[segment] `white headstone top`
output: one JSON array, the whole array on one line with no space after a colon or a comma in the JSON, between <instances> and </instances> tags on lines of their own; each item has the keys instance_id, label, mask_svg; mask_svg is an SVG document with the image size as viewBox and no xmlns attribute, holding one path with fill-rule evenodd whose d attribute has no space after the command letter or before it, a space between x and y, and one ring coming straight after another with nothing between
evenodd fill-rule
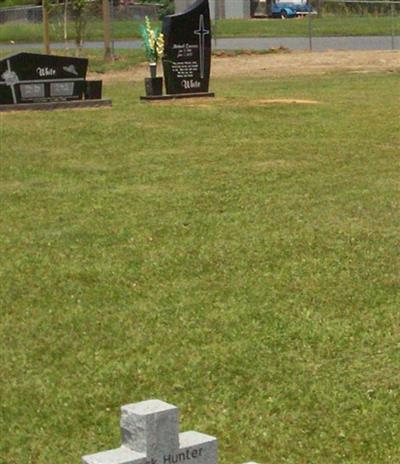
<instances>
[{"instance_id":1,"label":"white headstone top","mask_svg":"<svg viewBox=\"0 0 400 464\"><path fill-rule=\"evenodd\" d=\"M217 464L217 438L193 431L179 433L179 412L177 407L159 400L149 400L138 403L126 405L121 408L121 429L122 443L119 448L82 457L82 464Z\"/></svg>"}]
</instances>

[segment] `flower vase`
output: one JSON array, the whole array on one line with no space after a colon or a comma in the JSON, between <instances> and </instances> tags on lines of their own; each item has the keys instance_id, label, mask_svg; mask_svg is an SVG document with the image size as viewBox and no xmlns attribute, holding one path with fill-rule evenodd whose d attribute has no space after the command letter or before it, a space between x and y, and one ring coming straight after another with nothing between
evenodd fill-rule
<instances>
[{"instance_id":1,"label":"flower vase","mask_svg":"<svg viewBox=\"0 0 400 464\"><path fill-rule=\"evenodd\" d=\"M161 77L157 77L153 78L145 78L145 84L146 96L150 97L154 97L162 95L163 91L163 78Z\"/></svg>"},{"instance_id":2,"label":"flower vase","mask_svg":"<svg viewBox=\"0 0 400 464\"><path fill-rule=\"evenodd\" d=\"M149 63L150 73L151 78L156 78L157 76L157 63Z\"/></svg>"},{"instance_id":3,"label":"flower vase","mask_svg":"<svg viewBox=\"0 0 400 464\"><path fill-rule=\"evenodd\" d=\"M145 82L146 96L151 97L156 97L162 95L163 85L163 77L157 77L157 63L149 63L150 73L151 78L145 78Z\"/></svg>"}]
</instances>

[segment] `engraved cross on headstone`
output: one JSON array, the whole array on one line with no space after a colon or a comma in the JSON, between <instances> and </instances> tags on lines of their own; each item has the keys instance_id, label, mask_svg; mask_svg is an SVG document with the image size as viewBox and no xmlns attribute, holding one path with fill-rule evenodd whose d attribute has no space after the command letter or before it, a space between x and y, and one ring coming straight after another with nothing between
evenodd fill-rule
<instances>
[{"instance_id":1,"label":"engraved cross on headstone","mask_svg":"<svg viewBox=\"0 0 400 464\"><path fill-rule=\"evenodd\" d=\"M7 60L7 69L1 76L2 79L4 79L4 82L0 82L0 85L6 85L10 87L12 93L13 103L15 104L17 103L17 99L15 90L15 86L19 81L19 79L16 73L11 69L10 60Z\"/></svg>"},{"instance_id":2,"label":"engraved cross on headstone","mask_svg":"<svg viewBox=\"0 0 400 464\"><path fill-rule=\"evenodd\" d=\"M159 400L149 400L138 403L126 405L121 408L121 427L122 443L119 448L82 457L82 464L217 464L217 438L193 431L179 433L179 412L177 407Z\"/></svg>"},{"instance_id":3,"label":"engraved cross on headstone","mask_svg":"<svg viewBox=\"0 0 400 464\"><path fill-rule=\"evenodd\" d=\"M200 15L199 20L199 29L194 31L194 35L198 35L199 39L199 43L200 65L200 76L203 80L205 72L205 36L209 34L210 31L205 28L204 21L204 15Z\"/></svg>"}]
</instances>

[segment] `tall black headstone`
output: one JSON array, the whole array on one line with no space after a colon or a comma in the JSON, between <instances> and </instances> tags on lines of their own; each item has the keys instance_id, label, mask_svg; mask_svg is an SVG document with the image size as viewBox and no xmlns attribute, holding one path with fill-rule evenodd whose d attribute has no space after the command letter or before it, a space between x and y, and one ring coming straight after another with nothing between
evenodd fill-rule
<instances>
[{"instance_id":1,"label":"tall black headstone","mask_svg":"<svg viewBox=\"0 0 400 464\"><path fill-rule=\"evenodd\" d=\"M82 58L38 54L23 52L6 57L0 60L0 109L8 105L23 106L53 103L77 102L84 99L101 100L101 81L87 81L86 76L88 65L88 59ZM103 99L102 103L110 103Z\"/></svg>"},{"instance_id":2,"label":"tall black headstone","mask_svg":"<svg viewBox=\"0 0 400 464\"><path fill-rule=\"evenodd\" d=\"M163 21L163 32L165 39L165 44L163 62L163 68L167 94L173 95L184 94L208 94L211 60L211 30L209 4L208 0L197 0L188 10L180 14L166 16Z\"/></svg>"}]
</instances>

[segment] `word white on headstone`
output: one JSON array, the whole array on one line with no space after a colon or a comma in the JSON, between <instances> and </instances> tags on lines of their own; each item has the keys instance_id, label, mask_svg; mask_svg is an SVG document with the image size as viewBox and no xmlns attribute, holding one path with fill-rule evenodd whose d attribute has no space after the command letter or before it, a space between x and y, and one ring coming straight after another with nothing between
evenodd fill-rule
<instances>
[{"instance_id":1,"label":"word white on headstone","mask_svg":"<svg viewBox=\"0 0 400 464\"><path fill-rule=\"evenodd\" d=\"M179 412L177 407L159 400L150 400L132 404L126 405L121 408L121 427L122 443L119 448L82 457L82 464L217 464L217 441L215 437L192 431L179 433Z\"/></svg>"}]
</instances>

